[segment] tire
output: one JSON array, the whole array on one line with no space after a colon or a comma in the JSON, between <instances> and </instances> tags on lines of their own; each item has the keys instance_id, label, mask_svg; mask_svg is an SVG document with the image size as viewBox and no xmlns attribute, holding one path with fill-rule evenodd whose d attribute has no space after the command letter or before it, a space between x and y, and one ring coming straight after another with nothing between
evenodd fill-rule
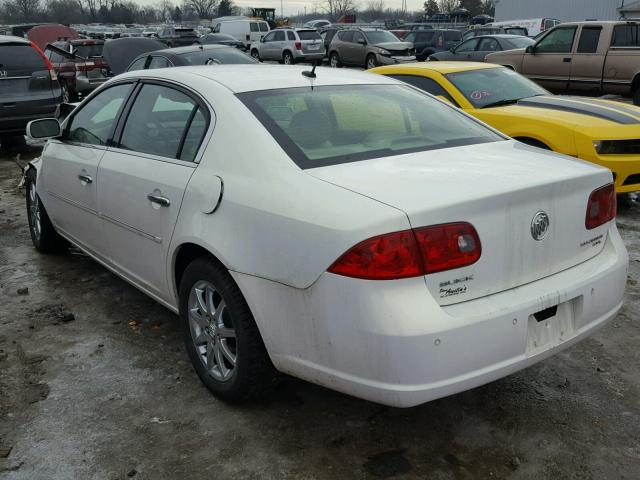
<instances>
[{"instance_id":1,"label":"tire","mask_svg":"<svg viewBox=\"0 0 640 480\"><path fill-rule=\"evenodd\" d=\"M261 61L261 59L259 53L257 49L253 49L252 51L251 49L251 56L255 59L259 61Z\"/></svg>"},{"instance_id":2,"label":"tire","mask_svg":"<svg viewBox=\"0 0 640 480\"><path fill-rule=\"evenodd\" d=\"M282 63L286 65L291 65L295 64L295 59L294 59L292 54L288 51L283 52Z\"/></svg>"},{"instance_id":3,"label":"tire","mask_svg":"<svg viewBox=\"0 0 640 480\"><path fill-rule=\"evenodd\" d=\"M57 233L52 225L47 213L38 196L35 189L36 181L36 169L30 168L27 173L25 181L27 214L28 222L32 241L36 249L42 253L56 253L68 250L68 242Z\"/></svg>"},{"instance_id":4,"label":"tire","mask_svg":"<svg viewBox=\"0 0 640 480\"><path fill-rule=\"evenodd\" d=\"M226 269L209 257L200 257L192 262L186 269L180 282L179 305L181 323L186 349L193 366L204 385L216 396L228 402L237 403L264 395L274 384L276 372L270 360L251 312L239 289Z\"/></svg>"},{"instance_id":5,"label":"tire","mask_svg":"<svg viewBox=\"0 0 640 480\"><path fill-rule=\"evenodd\" d=\"M342 67L342 63L338 54L338 53L334 51L333 53L332 51L329 57L329 65L333 68L340 68Z\"/></svg>"},{"instance_id":6,"label":"tire","mask_svg":"<svg viewBox=\"0 0 640 480\"><path fill-rule=\"evenodd\" d=\"M634 105L639 106L640 106L640 86L638 86L634 91L632 96L633 102Z\"/></svg>"},{"instance_id":7,"label":"tire","mask_svg":"<svg viewBox=\"0 0 640 480\"><path fill-rule=\"evenodd\" d=\"M369 54L366 59L365 69L369 70L378 66L375 55L371 54Z\"/></svg>"}]
</instances>

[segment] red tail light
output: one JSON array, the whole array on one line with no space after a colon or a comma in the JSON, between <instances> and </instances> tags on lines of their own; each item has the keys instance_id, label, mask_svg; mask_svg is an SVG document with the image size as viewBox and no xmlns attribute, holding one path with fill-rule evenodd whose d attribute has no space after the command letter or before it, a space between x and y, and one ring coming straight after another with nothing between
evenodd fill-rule
<instances>
[{"instance_id":1,"label":"red tail light","mask_svg":"<svg viewBox=\"0 0 640 480\"><path fill-rule=\"evenodd\" d=\"M298 41L296 43L295 41L295 46L296 50L302 50L302 43Z\"/></svg>"},{"instance_id":2,"label":"red tail light","mask_svg":"<svg viewBox=\"0 0 640 480\"><path fill-rule=\"evenodd\" d=\"M53 68L53 66L42 50L34 43L32 42L31 44L32 48L33 48L38 52L45 62L46 65L49 72L50 77L52 81L57 81L57 76Z\"/></svg>"},{"instance_id":3,"label":"red tail light","mask_svg":"<svg viewBox=\"0 0 640 480\"><path fill-rule=\"evenodd\" d=\"M373 237L357 244L345 253L327 270L332 273L355 278L375 280L388 280L414 277L470 265L476 262L481 257L481 243L475 228L470 223L460 222L397 232Z\"/></svg>"},{"instance_id":4,"label":"red tail light","mask_svg":"<svg viewBox=\"0 0 640 480\"><path fill-rule=\"evenodd\" d=\"M540 31L543 32L545 31L545 23L544 18L541 22Z\"/></svg>"},{"instance_id":5,"label":"red tail light","mask_svg":"<svg viewBox=\"0 0 640 480\"><path fill-rule=\"evenodd\" d=\"M602 225L614 219L616 215L616 194L613 184L608 184L593 191L589 198L587 207L585 223L586 228L590 230Z\"/></svg>"},{"instance_id":6,"label":"red tail light","mask_svg":"<svg viewBox=\"0 0 640 480\"><path fill-rule=\"evenodd\" d=\"M96 68L96 67L95 63L91 61L86 61L88 62L80 63L76 63L75 65L76 71L81 72L87 72L92 70Z\"/></svg>"}]
</instances>

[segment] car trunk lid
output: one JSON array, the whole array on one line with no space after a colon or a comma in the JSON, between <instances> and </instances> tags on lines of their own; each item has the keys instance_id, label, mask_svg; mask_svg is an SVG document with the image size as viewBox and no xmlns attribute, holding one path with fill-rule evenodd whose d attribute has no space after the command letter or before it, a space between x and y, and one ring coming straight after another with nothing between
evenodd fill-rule
<instances>
[{"instance_id":1,"label":"car trunk lid","mask_svg":"<svg viewBox=\"0 0 640 480\"><path fill-rule=\"evenodd\" d=\"M313 176L405 211L413 228L455 222L469 222L475 227L480 237L482 252L480 259L471 266L425 275L425 281L434 298L442 305L457 303L513 288L559 272L589 259L601 251L608 231L608 223L590 231L584 226L588 198L593 190L611 181L611 174L605 169L509 141L438 150L337 165L307 170ZM534 216L543 211L550 220L550 226L544 238L534 239Z\"/></svg>"}]
</instances>

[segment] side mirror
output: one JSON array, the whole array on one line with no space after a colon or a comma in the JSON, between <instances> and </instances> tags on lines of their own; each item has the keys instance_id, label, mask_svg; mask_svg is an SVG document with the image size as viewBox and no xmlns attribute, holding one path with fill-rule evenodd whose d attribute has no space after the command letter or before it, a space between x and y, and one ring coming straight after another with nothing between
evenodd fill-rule
<instances>
[{"instance_id":1,"label":"side mirror","mask_svg":"<svg viewBox=\"0 0 640 480\"><path fill-rule=\"evenodd\" d=\"M26 130L28 138L33 140L42 139L48 139L57 137L61 135L61 127L59 121L54 118L47 118L30 121L27 125Z\"/></svg>"},{"instance_id":2,"label":"side mirror","mask_svg":"<svg viewBox=\"0 0 640 480\"><path fill-rule=\"evenodd\" d=\"M365 39L360 39L356 42L361 45L366 45L367 43Z\"/></svg>"},{"instance_id":3,"label":"side mirror","mask_svg":"<svg viewBox=\"0 0 640 480\"><path fill-rule=\"evenodd\" d=\"M528 47L527 45L525 52L528 54L535 54L535 45L529 45Z\"/></svg>"}]
</instances>

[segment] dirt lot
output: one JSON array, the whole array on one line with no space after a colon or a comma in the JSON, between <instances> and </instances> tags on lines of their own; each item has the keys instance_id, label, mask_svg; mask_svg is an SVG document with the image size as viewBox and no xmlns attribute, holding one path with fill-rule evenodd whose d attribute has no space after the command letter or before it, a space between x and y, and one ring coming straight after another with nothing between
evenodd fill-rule
<instances>
[{"instance_id":1,"label":"dirt lot","mask_svg":"<svg viewBox=\"0 0 640 480\"><path fill-rule=\"evenodd\" d=\"M632 255L626 305L618 317L596 336L532 368L477 389L407 410L386 408L292 379L285 379L274 396L237 408L212 398L191 369L179 335L176 317L79 252L47 257L35 252L29 239L22 192L16 188L19 170L6 151L0 158L0 479L226 479L362 479L366 478L441 479L636 479L640 477L640 330L638 325L640 258L640 204L629 198L620 204L619 227ZM37 154L37 149L22 149L23 159Z\"/></svg>"}]
</instances>

